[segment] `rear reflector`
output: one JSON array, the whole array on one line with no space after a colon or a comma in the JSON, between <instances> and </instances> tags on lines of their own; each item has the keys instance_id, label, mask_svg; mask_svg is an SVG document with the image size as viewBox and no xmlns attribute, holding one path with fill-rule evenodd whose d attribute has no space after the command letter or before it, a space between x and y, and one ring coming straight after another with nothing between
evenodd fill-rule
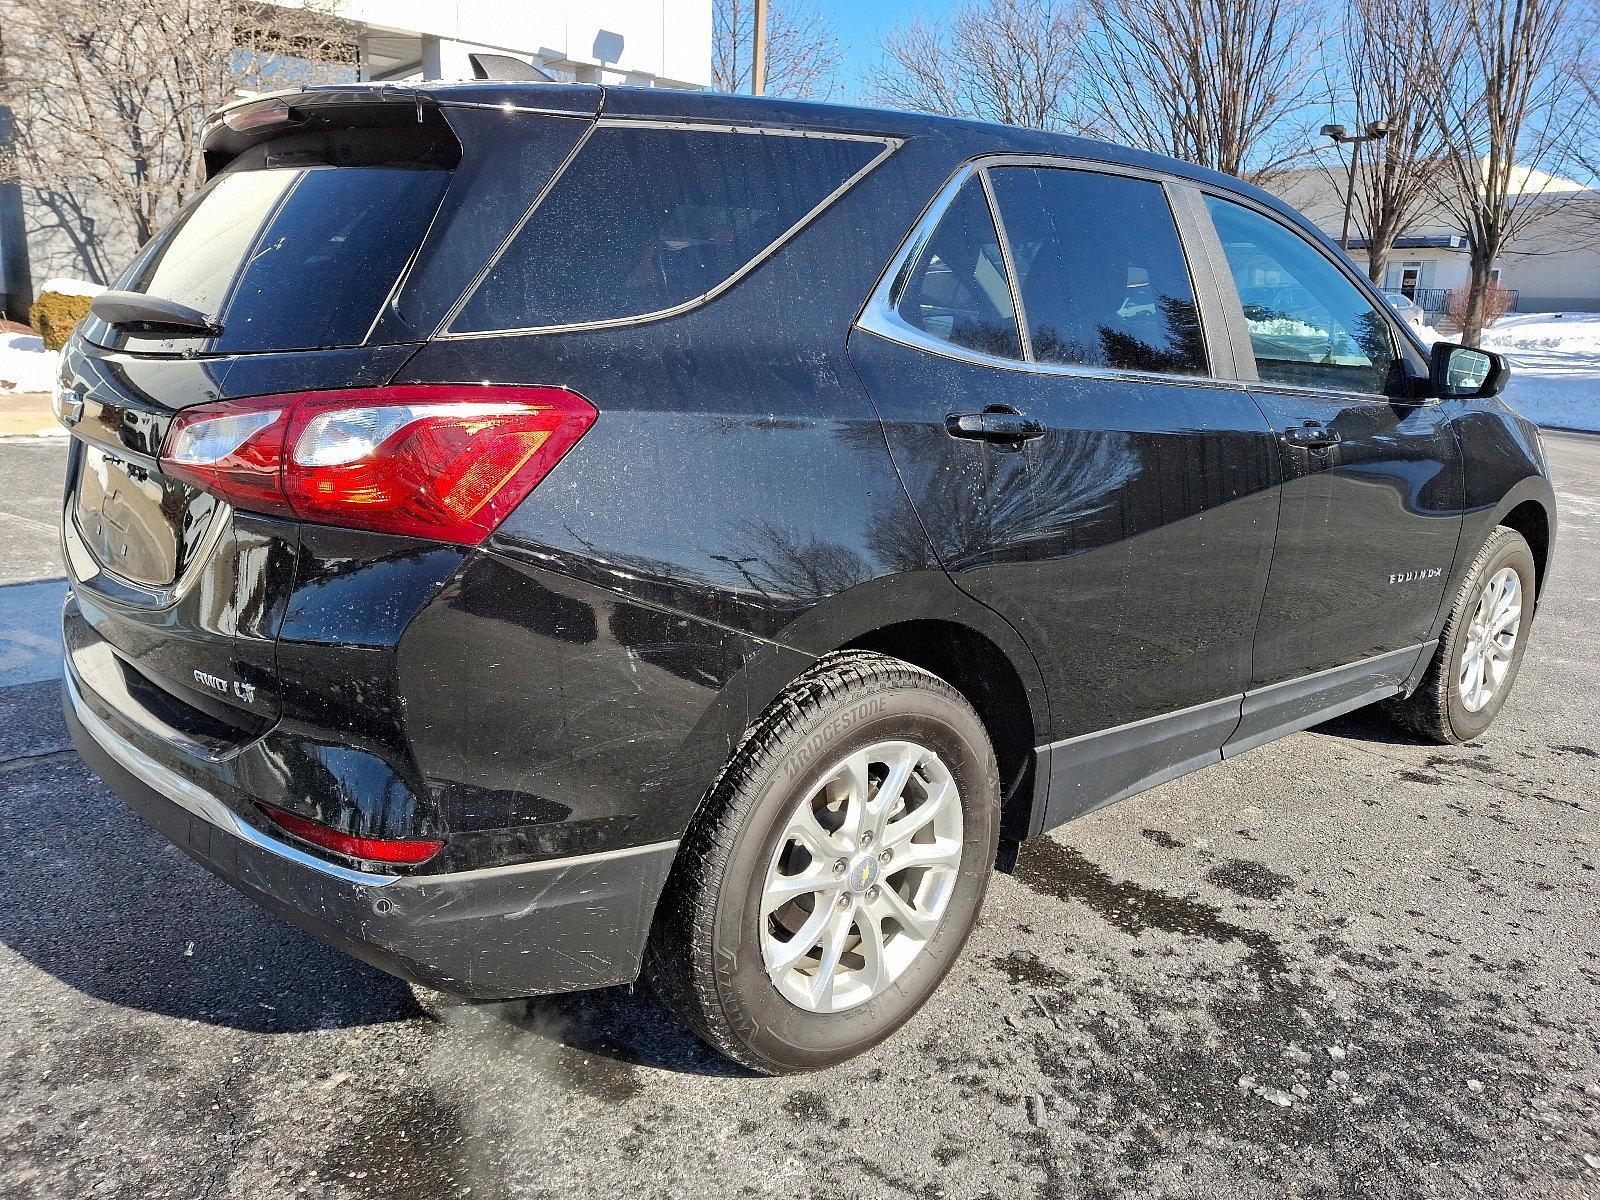
<instances>
[{"instance_id":1,"label":"rear reflector","mask_svg":"<svg viewBox=\"0 0 1600 1200\"><path fill-rule=\"evenodd\" d=\"M476 545L518 505L595 422L597 411L579 395L561 388L452 385L409 385L383 388L279 395L187 408L173 420L161 456L163 470L244 510L291 516L314 522Z\"/></svg>"},{"instance_id":2,"label":"rear reflector","mask_svg":"<svg viewBox=\"0 0 1600 1200\"><path fill-rule=\"evenodd\" d=\"M341 832L307 818L267 804L258 804L266 816L285 831L308 842L346 856L367 860L402 865L417 865L434 856L445 844L442 839L386 839L357 836Z\"/></svg>"}]
</instances>

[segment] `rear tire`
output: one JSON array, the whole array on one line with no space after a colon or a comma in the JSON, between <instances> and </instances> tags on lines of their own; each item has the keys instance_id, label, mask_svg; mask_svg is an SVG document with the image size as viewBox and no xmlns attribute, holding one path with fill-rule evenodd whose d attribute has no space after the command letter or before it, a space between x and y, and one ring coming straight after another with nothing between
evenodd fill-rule
<instances>
[{"instance_id":1,"label":"rear tire","mask_svg":"<svg viewBox=\"0 0 1600 1200\"><path fill-rule=\"evenodd\" d=\"M659 996L710 1045L750 1068L770 1074L820 1069L860 1054L887 1038L920 1008L951 967L977 918L995 858L999 827L999 780L994 754L983 725L964 697L943 679L900 660L864 651L827 656L790 686L754 725L711 790L685 838L659 907L645 962L645 975Z\"/></svg>"},{"instance_id":2,"label":"rear tire","mask_svg":"<svg viewBox=\"0 0 1600 1200\"><path fill-rule=\"evenodd\" d=\"M1522 660L1533 615L1536 567L1527 541L1515 531L1502 525L1494 530L1479 553L1456 594L1434 656L1420 686L1411 696L1388 702L1385 709L1397 721L1422 738L1442 744L1463 744L1481 736L1490 726L1509 695Z\"/></svg>"}]
</instances>

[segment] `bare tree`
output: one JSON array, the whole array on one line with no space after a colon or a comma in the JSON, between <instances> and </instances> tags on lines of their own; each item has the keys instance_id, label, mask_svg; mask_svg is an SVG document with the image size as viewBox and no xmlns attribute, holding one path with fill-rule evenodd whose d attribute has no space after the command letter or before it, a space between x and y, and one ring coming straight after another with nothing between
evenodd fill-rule
<instances>
[{"instance_id":1,"label":"bare tree","mask_svg":"<svg viewBox=\"0 0 1600 1200\"><path fill-rule=\"evenodd\" d=\"M1084 0L1103 46L1077 64L1085 76L1085 126L1103 136L1260 182L1306 151L1307 139L1295 118L1309 109L1318 86L1313 56L1319 44L1319 9L1309 0Z\"/></svg>"},{"instance_id":2,"label":"bare tree","mask_svg":"<svg viewBox=\"0 0 1600 1200\"><path fill-rule=\"evenodd\" d=\"M1579 126L1581 32L1571 0L1456 0L1453 13L1464 29L1464 53L1433 98L1434 116L1444 140L1443 164L1434 190L1439 202L1461 228L1468 242L1470 276L1460 336L1465 344L1478 346L1486 322L1485 303L1496 259L1530 226L1557 213L1569 195L1550 188L1549 174L1569 167Z\"/></svg>"},{"instance_id":3,"label":"bare tree","mask_svg":"<svg viewBox=\"0 0 1600 1200\"><path fill-rule=\"evenodd\" d=\"M0 170L37 194L40 210L73 245L84 273L102 283L120 252L143 243L185 203L202 179L201 134L208 114L240 92L350 76L355 47L326 0L308 0L304 8L213 0L0 0L7 65L4 101L14 111L17 129L10 156Z\"/></svg>"},{"instance_id":4,"label":"bare tree","mask_svg":"<svg viewBox=\"0 0 1600 1200\"><path fill-rule=\"evenodd\" d=\"M845 56L830 17L804 0L773 0L768 9L765 94L804 100L827 100L839 89L837 74ZM752 84L752 60L755 0L713 0L712 87L718 91L734 93L748 90Z\"/></svg>"},{"instance_id":5,"label":"bare tree","mask_svg":"<svg viewBox=\"0 0 1600 1200\"><path fill-rule=\"evenodd\" d=\"M1433 114L1434 98L1452 74L1462 46L1460 23L1438 22L1439 0L1352 0L1344 13L1339 64L1344 71L1343 90L1357 130L1373 119L1388 123L1389 134L1366 148L1352 198L1358 221L1368 235L1368 274L1374 283L1381 283L1396 240L1432 203L1431 191L1441 171L1445 154L1445 137ZM1347 185L1343 166L1323 168L1339 191Z\"/></svg>"},{"instance_id":6,"label":"bare tree","mask_svg":"<svg viewBox=\"0 0 1600 1200\"><path fill-rule=\"evenodd\" d=\"M1574 157L1578 169L1592 181L1600 180L1600 12L1596 12L1588 44L1589 55L1582 65L1578 76L1579 98L1582 114L1577 136Z\"/></svg>"},{"instance_id":7,"label":"bare tree","mask_svg":"<svg viewBox=\"0 0 1600 1200\"><path fill-rule=\"evenodd\" d=\"M892 107L985 119L1034 128L1061 129L1071 125L1073 104L1072 87L1081 70L1084 25L1076 10L1054 0L977 0L957 9L947 21L919 18L892 28L880 44L891 68L873 80L868 92L872 101Z\"/></svg>"}]
</instances>

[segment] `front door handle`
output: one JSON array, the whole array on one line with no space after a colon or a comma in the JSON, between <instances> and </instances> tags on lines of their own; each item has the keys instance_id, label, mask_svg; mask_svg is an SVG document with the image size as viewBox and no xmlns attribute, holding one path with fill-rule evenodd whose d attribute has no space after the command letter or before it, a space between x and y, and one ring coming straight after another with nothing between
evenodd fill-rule
<instances>
[{"instance_id":1,"label":"front door handle","mask_svg":"<svg viewBox=\"0 0 1600 1200\"><path fill-rule=\"evenodd\" d=\"M947 430L953 437L1009 444L1016 444L1042 436L1046 431L1042 423L1015 411L999 410L989 410L979 413L960 413L947 415Z\"/></svg>"},{"instance_id":2,"label":"front door handle","mask_svg":"<svg viewBox=\"0 0 1600 1200\"><path fill-rule=\"evenodd\" d=\"M1323 449L1339 444L1342 439L1338 431L1314 422L1309 422L1300 426L1291 426L1282 435L1285 442L1298 448L1313 449Z\"/></svg>"}]
</instances>

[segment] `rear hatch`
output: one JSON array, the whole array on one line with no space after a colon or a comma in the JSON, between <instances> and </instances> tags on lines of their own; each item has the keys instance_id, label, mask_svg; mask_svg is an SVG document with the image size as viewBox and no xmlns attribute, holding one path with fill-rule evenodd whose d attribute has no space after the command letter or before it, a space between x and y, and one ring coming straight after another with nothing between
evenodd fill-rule
<instances>
[{"instance_id":1,"label":"rear hatch","mask_svg":"<svg viewBox=\"0 0 1600 1200\"><path fill-rule=\"evenodd\" d=\"M64 354L56 404L73 435L63 532L78 601L66 624L67 648L81 677L110 701L124 693L205 748L222 748L269 726L281 709L274 642L296 583L300 527L292 520L243 512L163 472L160 451L176 412L200 404L283 393L384 386L439 323L593 118L594 94L570 90L571 116L526 117L508 150L504 112L469 106L447 109L419 90L350 88L320 90L237 106L207 134L208 183L175 221L147 245L114 289L132 294L132 311L87 318ZM203 315L211 329L202 331L139 316L140 296ZM490 147L505 151L496 170Z\"/></svg>"}]
</instances>

